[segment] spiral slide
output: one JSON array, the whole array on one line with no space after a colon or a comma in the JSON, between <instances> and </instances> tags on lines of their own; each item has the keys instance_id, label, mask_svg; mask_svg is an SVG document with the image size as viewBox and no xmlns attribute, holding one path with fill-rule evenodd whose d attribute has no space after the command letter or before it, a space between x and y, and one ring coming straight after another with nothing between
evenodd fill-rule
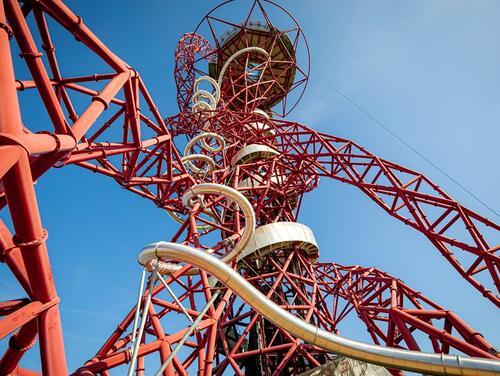
<instances>
[{"instance_id":1,"label":"spiral slide","mask_svg":"<svg viewBox=\"0 0 500 376\"><path fill-rule=\"evenodd\" d=\"M291 314L277 305L266 297L223 261L209 254L188 246L169 242L158 242L145 247L138 256L138 261L143 265L148 265L154 260L167 258L186 263L202 269L216 278L239 296L258 313L282 329L303 340L327 351L386 367L437 375L500 375L500 361L462 356L419 352L386 347L369 344L344 338L316 327Z\"/></svg>"}]
</instances>

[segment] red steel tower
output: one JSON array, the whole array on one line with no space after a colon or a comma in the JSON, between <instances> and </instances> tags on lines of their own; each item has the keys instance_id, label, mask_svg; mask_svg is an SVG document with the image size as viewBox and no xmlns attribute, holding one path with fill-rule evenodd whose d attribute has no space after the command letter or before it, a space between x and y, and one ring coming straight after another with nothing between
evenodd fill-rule
<instances>
[{"instance_id":1,"label":"red steel tower","mask_svg":"<svg viewBox=\"0 0 500 376\"><path fill-rule=\"evenodd\" d=\"M0 303L0 338L9 338L7 348L0 361L0 375L32 375L37 373L19 367L19 361L38 339L43 375L67 375L58 308L58 302L45 243L47 236L40 219L33 184L49 168L73 164L114 179L121 187L150 200L180 225L169 241L150 244L137 257L143 268L137 302L93 357L75 375L108 375L115 369L130 375L216 374L261 375L300 374L338 359L338 355L363 362L358 365L378 373L400 374L403 369L431 374L492 375L500 371L496 348L459 317L387 273L374 268L317 261L321 252L312 230L298 221L303 195L316 188L321 179L334 179L360 189L388 214L425 235L456 271L486 298L499 307L498 246L492 247L484 236L484 227L499 231L500 226L455 201L425 175L376 156L355 142L319 132L285 118L304 93L309 73L309 52L301 27L285 9L270 1L226 2L205 16L194 32L183 35L175 51L175 76L179 114L163 119L138 72L112 53L64 3L58 0L25 1L5 0L0 2L0 148L1 206L9 208L14 234L1 222L0 255L26 292L27 297ZM104 62L112 73L85 72L79 76L65 76L59 67L46 18L52 19ZM17 93L37 89L53 128L35 132L23 126ZM356 315L368 331L375 345L340 338L338 326L350 315ZM15 39L32 79L15 79L10 44ZM241 19L227 20L227 14L241 14ZM279 12L279 25L270 19ZM26 18L34 17L30 28Z\"/></svg>"}]
</instances>

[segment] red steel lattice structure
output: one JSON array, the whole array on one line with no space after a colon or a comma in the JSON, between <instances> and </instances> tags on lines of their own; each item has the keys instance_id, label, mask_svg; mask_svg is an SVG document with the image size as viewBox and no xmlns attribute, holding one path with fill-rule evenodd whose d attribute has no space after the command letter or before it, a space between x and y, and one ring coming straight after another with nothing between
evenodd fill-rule
<instances>
[{"instance_id":1,"label":"red steel lattice structure","mask_svg":"<svg viewBox=\"0 0 500 376\"><path fill-rule=\"evenodd\" d=\"M52 167L73 164L114 179L121 187L149 199L181 223L171 240L222 256L230 252L243 235L248 220L233 202L219 194L206 194L188 207L180 200L188 189L200 183L224 184L241 192L253 206L257 228L273 223L296 222L304 193L316 188L320 178L332 178L358 188L390 215L424 234L461 276L495 305L499 307L498 250L486 241L484 227L499 231L500 226L460 204L422 174L376 156L354 142L318 132L276 115L286 115L294 106L288 98L300 99L309 72L297 63L296 51L306 44L300 27L290 17L290 26L279 29L271 23L266 7L288 13L272 2L254 1L242 23L226 21L218 14L223 8L217 8L205 17L196 30L181 39L175 53L175 75L180 113L164 120L137 71L111 52L63 2L56 0L26 1L0 0L0 176L2 180L1 206L9 209L15 235L2 223L0 229L0 255L29 297L0 303L0 338L10 337L7 349L0 361L0 374L26 375L37 374L20 367L18 363L38 338L43 375L67 375L57 297L45 242L47 231L43 229L32 183ZM391 347L448 354L456 352L476 357L496 359L498 355L491 344L460 318L388 274L373 268L316 262L317 255L292 242L232 263L235 269L276 304L320 328L337 334L339 325L350 313L358 315L375 343ZM332 355L291 335L273 324L222 284L215 284L207 273L187 265L166 276L163 285L150 278L147 283L152 293L143 335L139 339L137 362L133 371L138 375L144 375L148 357L156 353L162 363L169 358L195 317L201 320L161 374L186 374L196 369L199 374L294 374L318 366L331 359ZM113 73L86 72L81 76L65 76L60 69L46 18L55 21L106 64ZM131 359L132 329L136 307L132 308L103 346L77 373L107 375L112 368L127 366ZM35 132L23 126L17 95L24 90L38 90L53 128ZM195 146L192 152L206 157L187 164L173 142L205 132L224 138L224 149ZM219 78L220 94L215 107L210 109L210 97L200 112L194 109L197 77ZM32 78L28 80L15 80L10 44L15 40ZM258 145L260 152L240 158L242 149ZM88 98L85 110L77 111L74 97ZM207 157L214 162L211 170L204 168ZM34 17L34 27L28 26L27 17ZM35 41L34 32L38 32L41 47Z\"/></svg>"}]
</instances>

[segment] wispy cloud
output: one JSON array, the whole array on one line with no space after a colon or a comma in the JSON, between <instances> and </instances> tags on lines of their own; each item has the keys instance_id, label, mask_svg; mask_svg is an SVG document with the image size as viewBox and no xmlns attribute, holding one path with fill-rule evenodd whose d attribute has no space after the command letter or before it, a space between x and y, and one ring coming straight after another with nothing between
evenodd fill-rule
<instances>
[{"instance_id":1,"label":"wispy cloud","mask_svg":"<svg viewBox=\"0 0 500 376\"><path fill-rule=\"evenodd\" d=\"M108 310L99 311L85 310L77 308L63 308L60 310L64 313L66 313L80 315L90 316L95 318L111 320L112 320L114 323L119 315L113 313Z\"/></svg>"},{"instance_id":2,"label":"wispy cloud","mask_svg":"<svg viewBox=\"0 0 500 376\"><path fill-rule=\"evenodd\" d=\"M74 339L83 341L88 342L102 343L103 341L104 340L92 337L84 336L67 332L65 332L63 333L65 337L74 338Z\"/></svg>"}]
</instances>

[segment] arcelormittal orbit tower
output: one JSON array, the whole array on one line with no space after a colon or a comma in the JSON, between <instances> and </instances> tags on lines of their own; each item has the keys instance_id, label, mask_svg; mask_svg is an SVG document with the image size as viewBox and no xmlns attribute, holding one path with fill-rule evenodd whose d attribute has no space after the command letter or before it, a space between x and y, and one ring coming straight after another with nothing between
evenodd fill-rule
<instances>
[{"instance_id":1,"label":"arcelormittal orbit tower","mask_svg":"<svg viewBox=\"0 0 500 376\"><path fill-rule=\"evenodd\" d=\"M499 355L491 343L458 316L391 275L370 266L342 265L320 258L320 248L312 229L301 223L299 214L303 199L325 179L335 179L370 197L386 214L422 233L457 273L490 302L499 307L499 247L489 243L484 231L500 231L499 225L456 202L425 175L375 155L353 141L318 132L287 117L302 96L309 76L309 51L301 28L287 10L270 1L227 2L208 13L193 31L182 36L175 51L175 79L179 114L164 119L137 71L118 57L61 0L0 0L0 203L9 212L12 226L0 225L0 256L26 293L26 297L0 303L0 333L6 348L0 361L0 375L37 375L18 365L26 352L40 350L42 375L67 375L57 295L45 242L48 234L40 219L33 183L52 167L75 165L115 180L118 186L152 201L176 226L175 233L165 235L166 240L146 245L138 255L137 276L131 276L130 285L138 290L137 300L92 358L73 373L77 375L273 375L306 374L370 375L401 374L406 370L425 374L490 375L500 374ZM49 25L58 24L57 32L73 35L76 42L102 60L103 73L91 67L79 75L65 75L59 64ZM31 129L24 125L18 99L25 91L38 91L49 126ZM339 326L352 315L367 329L373 343L365 343L342 337ZM14 77L13 51L18 49L31 77Z\"/></svg>"}]
</instances>

